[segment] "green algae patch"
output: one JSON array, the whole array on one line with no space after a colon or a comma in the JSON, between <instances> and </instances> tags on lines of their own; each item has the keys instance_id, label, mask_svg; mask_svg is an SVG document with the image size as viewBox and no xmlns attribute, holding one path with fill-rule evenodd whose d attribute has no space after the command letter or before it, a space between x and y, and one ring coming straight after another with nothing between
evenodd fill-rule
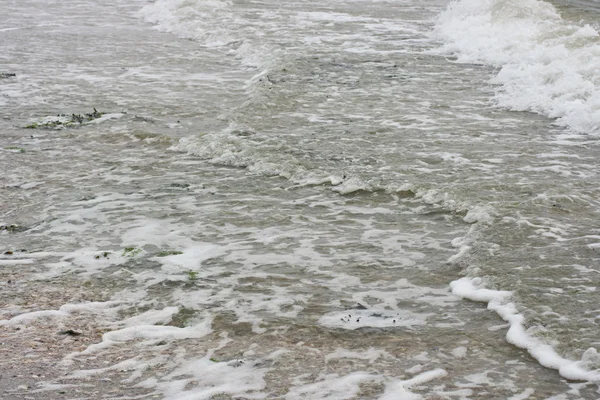
<instances>
[{"instance_id":1,"label":"green algae patch","mask_svg":"<svg viewBox=\"0 0 600 400\"><path fill-rule=\"evenodd\" d=\"M139 248L133 247L125 247L123 251L122 256L125 256L133 258L134 257L143 251Z\"/></svg>"},{"instance_id":2,"label":"green algae patch","mask_svg":"<svg viewBox=\"0 0 600 400\"><path fill-rule=\"evenodd\" d=\"M188 280L191 282L193 282L197 280L198 278L198 273L197 271L189 270L187 273Z\"/></svg>"}]
</instances>

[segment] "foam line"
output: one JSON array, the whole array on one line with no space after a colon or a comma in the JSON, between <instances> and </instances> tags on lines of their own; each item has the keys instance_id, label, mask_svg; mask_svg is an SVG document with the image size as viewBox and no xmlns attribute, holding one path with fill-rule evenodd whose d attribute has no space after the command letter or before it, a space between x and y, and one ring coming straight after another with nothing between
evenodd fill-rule
<instances>
[{"instance_id":1,"label":"foam line","mask_svg":"<svg viewBox=\"0 0 600 400\"><path fill-rule=\"evenodd\" d=\"M429 381L447 376L447 372L442 369L437 369L424 372L408 380L390 382L386 385L386 389L383 396L378 399L381 400L418 400L422 398L420 395L413 393L409 390L412 386L420 385Z\"/></svg>"},{"instance_id":2,"label":"foam line","mask_svg":"<svg viewBox=\"0 0 600 400\"><path fill-rule=\"evenodd\" d=\"M487 303L490 310L494 311L504 320L508 322L510 326L506 336L508 342L520 348L524 349L542 365L547 368L556 369L563 378L574 380L596 382L600 381L600 370L588 368L596 366L599 358L596 349L588 348L580 361L574 361L562 357L549 345L542 342L528 333L525 328L523 315L519 314L515 305L510 300L513 292L505 291L498 291L478 287L482 284L480 278L462 278L451 283L450 286L453 294L474 301Z\"/></svg>"},{"instance_id":3,"label":"foam line","mask_svg":"<svg viewBox=\"0 0 600 400\"><path fill-rule=\"evenodd\" d=\"M66 304L62 306L57 310L43 310L20 314L8 320L0 320L0 326L10 326L28 323L37 319L49 317L57 317L57 318L69 316L73 312L89 310L98 310L112 307L121 303L113 300L108 302L93 302L77 304Z\"/></svg>"}]
</instances>

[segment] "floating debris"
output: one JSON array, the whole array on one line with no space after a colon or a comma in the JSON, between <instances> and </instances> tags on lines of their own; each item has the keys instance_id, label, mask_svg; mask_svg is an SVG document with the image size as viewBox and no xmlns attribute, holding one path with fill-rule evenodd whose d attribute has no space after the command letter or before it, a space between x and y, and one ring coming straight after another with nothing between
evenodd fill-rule
<instances>
[{"instance_id":1,"label":"floating debris","mask_svg":"<svg viewBox=\"0 0 600 400\"><path fill-rule=\"evenodd\" d=\"M245 360L241 359L235 359L237 360L232 360L227 363L227 365L233 367L233 368L237 368L241 366L245 363Z\"/></svg>"},{"instance_id":2,"label":"floating debris","mask_svg":"<svg viewBox=\"0 0 600 400\"><path fill-rule=\"evenodd\" d=\"M160 257L164 257L174 255L179 255L184 253L180 251L166 250L168 251L161 251L155 256Z\"/></svg>"},{"instance_id":3,"label":"floating debris","mask_svg":"<svg viewBox=\"0 0 600 400\"><path fill-rule=\"evenodd\" d=\"M66 127L80 126L86 122L90 122L103 116L105 113L100 112L95 108L93 108L93 113L77 114L72 113L70 116L67 114L57 114L56 119L53 117L46 118L40 122L36 122L25 126L24 128L29 129L58 129Z\"/></svg>"},{"instance_id":4,"label":"floating debris","mask_svg":"<svg viewBox=\"0 0 600 400\"><path fill-rule=\"evenodd\" d=\"M97 259L104 258L108 259L110 254L112 253L108 252L104 252L101 254L95 255L94 258Z\"/></svg>"},{"instance_id":5,"label":"floating debris","mask_svg":"<svg viewBox=\"0 0 600 400\"><path fill-rule=\"evenodd\" d=\"M19 225L14 224L10 224L8 225L0 225L0 231L6 231L11 233L15 233L20 232L27 230L28 229Z\"/></svg>"},{"instance_id":6,"label":"floating debris","mask_svg":"<svg viewBox=\"0 0 600 400\"><path fill-rule=\"evenodd\" d=\"M320 324L331 327L349 329L355 329L363 327L381 328L394 327L394 328L403 327L407 328L413 326L425 324L429 314L415 313L405 310L402 314L389 310L379 310L375 313L374 310L356 310L351 313L343 312L332 312L322 316L319 321Z\"/></svg>"},{"instance_id":7,"label":"floating debris","mask_svg":"<svg viewBox=\"0 0 600 400\"><path fill-rule=\"evenodd\" d=\"M169 185L170 187L186 189L190 187L190 185L186 183L172 183Z\"/></svg>"}]
</instances>

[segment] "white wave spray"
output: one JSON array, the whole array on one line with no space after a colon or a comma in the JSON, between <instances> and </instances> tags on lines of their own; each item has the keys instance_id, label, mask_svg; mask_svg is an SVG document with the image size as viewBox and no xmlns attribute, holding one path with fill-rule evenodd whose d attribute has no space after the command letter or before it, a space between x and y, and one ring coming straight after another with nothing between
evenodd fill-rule
<instances>
[{"instance_id":1,"label":"white wave spray","mask_svg":"<svg viewBox=\"0 0 600 400\"><path fill-rule=\"evenodd\" d=\"M437 52L457 56L459 62L472 63L481 63L498 67L500 71L490 83L501 85L496 98L501 106L517 111L530 111L556 119L556 123L580 133L600 133L600 37L598 31L589 25L581 26L562 19L555 7L545 1L531 0L461 0L451 4L437 19L434 34L445 43Z\"/></svg>"}]
</instances>

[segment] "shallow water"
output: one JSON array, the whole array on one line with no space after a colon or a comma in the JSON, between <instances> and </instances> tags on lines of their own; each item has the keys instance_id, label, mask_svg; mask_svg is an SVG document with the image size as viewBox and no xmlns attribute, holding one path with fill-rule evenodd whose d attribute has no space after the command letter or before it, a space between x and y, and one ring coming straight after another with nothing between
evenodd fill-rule
<instances>
[{"instance_id":1,"label":"shallow water","mask_svg":"<svg viewBox=\"0 0 600 400\"><path fill-rule=\"evenodd\" d=\"M447 10L448 2L307 2L191 1L123 2L116 0L101 3L7 2L0 30L0 71L17 75L0 79L1 168L0 232L3 273L16 274L24 265L33 271L17 284L4 284L4 329L34 327L41 319L52 323L82 315L96 322L105 334L86 350L69 355L60 365L79 392L40 385L66 398L81 398L89 383L111 378L131 387L147 389L148 396L183 399L220 398L440 398L589 399L598 397L598 261L599 257L597 138L600 115L597 37L592 26L582 28L595 9L582 2L554 9L542 2L464 1ZM27 281L42 285L57 282L101 295L101 304L81 302L41 315L39 306L16 301ZM95 107L104 117L61 129L23 128L55 119L56 114L90 113Z\"/></svg>"}]
</instances>

